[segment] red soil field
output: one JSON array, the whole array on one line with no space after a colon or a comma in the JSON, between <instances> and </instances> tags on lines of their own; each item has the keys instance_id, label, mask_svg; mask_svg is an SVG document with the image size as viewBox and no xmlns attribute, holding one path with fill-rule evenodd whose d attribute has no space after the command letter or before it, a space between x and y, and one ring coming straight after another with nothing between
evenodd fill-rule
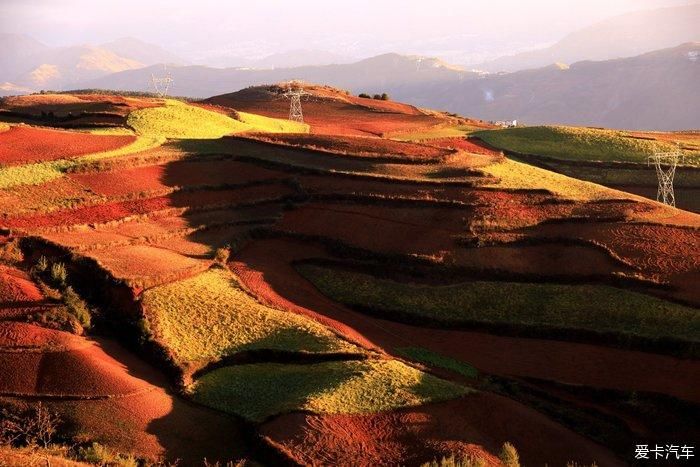
<instances>
[{"instance_id":1,"label":"red soil field","mask_svg":"<svg viewBox=\"0 0 700 467\"><path fill-rule=\"evenodd\" d=\"M471 188L445 185L404 183L398 182L387 182L370 178L318 175L300 175L298 179L305 190L311 194L326 195L353 195L370 196L379 198L420 200L431 201L452 201L467 204L472 204L481 198L477 195L477 191Z\"/></svg>"},{"instance_id":2,"label":"red soil field","mask_svg":"<svg viewBox=\"0 0 700 467\"><path fill-rule=\"evenodd\" d=\"M69 333L52 330L25 323L6 321L0 322L0 349L10 350L18 348L22 350L33 351L44 351L74 349L79 348L84 345L82 338Z\"/></svg>"},{"instance_id":3,"label":"red soil field","mask_svg":"<svg viewBox=\"0 0 700 467\"><path fill-rule=\"evenodd\" d=\"M356 247L384 253L426 255L441 257L445 252L454 248L453 236L467 229L464 220L467 213L456 209L434 208L407 208L314 203L286 212L281 222L275 227L279 230L298 234L328 237Z\"/></svg>"},{"instance_id":4,"label":"red soil field","mask_svg":"<svg viewBox=\"0 0 700 467\"><path fill-rule=\"evenodd\" d=\"M162 100L147 98L133 98L114 95L94 94L37 94L33 95L6 97L2 102L0 109L38 116L44 113L53 112L55 116L66 116L69 112L76 116L83 112L116 114L124 117L133 110L149 107L162 106Z\"/></svg>"},{"instance_id":5,"label":"red soil field","mask_svg":"<svg viewBox=\"0 0 700 467\"><path fill-rule=\"evenodd\" d=\"M45 211L61 208L74 204L96 202L101 198L69 177L61 177L39 185L27 185L15 186L10 189L0 190L0 212L7 216Z\"/></svg>"},{"instance_id":6,"label":"red soil field","mask_svg":"<svg viewBox=\"0 0 700 467\"><path fill-rule=\"evenodd\" d=\"M286 213L276 228L284 232L328 238L355 247L381 253L419 256L437 262L497 271L503 270L526 274L550 275L606 275L616 271L632 271L628 267L610 257L605 251L589 246L558 245L555 241L545 245L506 246L485 246L478 248L461 247L454 240L469 233L466 223L467 212L458 209L436 208L412 208L313 203Z\"/></svg>"},{"instance_id":7,"label":"red soil field","mask_svg":"<svg viewBox=\"0 0 700 467\"><path fill-rule=\"evenodd\" d=\"M61 159L68 159L82 155L116 149L131 143L135 141L136 137L127 135L96 135L84 133L35 128L26 126L14 126L10 130L0 133L0 163L7 165L13 165Z\"/></svg>"},{"instance_id":8,"label":"red soil field","mask_svg":"<svg viewBox=\"0 0 700 467\"><path fill-rule=\"evenodd\" d=\"M163 165L153 165L149 166L120 170L94 173L90 172L86 173L71 173L67 177L97 194L108 197L120 197L135 193L145 192L147 193L163 191L167 191L174 187L163 184L162 177L165 169Z\"/></svg>"},{"instance_id":9,"label":"red soil field","mask_svg":"<svg viewBox=\"0 0 700 467\"><path fill-rule=\"evenodd\" d=\"M629 136L644 139L650 139L667 142L680 142L682 147L689 150L695 150L700 149L700 132L696 131L676 132L657 132L629 131Z\"/></svg>"},{"instance_id":10,"label":"red soil field","mask_svg":"<svg viewBox=\"0 0 700 467\"><path fill-rule=\"evenodd\" d=\"M199 465L205 457L212 462L238 459L245 456L246 447L242 441L241 427L230 417L180 400L167 390L167 380L161 373L112 341L104 339L90 340L59 331L53 331L22 323L0 322L0 394L13 393L15 399L27 399L17 396L16 392L24 392L33 401L40 400L62 415L64 419L77 424L84 439L99 442L117 451L155 460L164 458L172 462L178 459L186 465ZM64 396L76 396L77 400L70 400Z\"/></svg>"},{"instance_id":11,"label":"red soil field","mask_svg":"<svg viewBox=\"0 0 700 467\"><path fill-rule=\"evenodd\" d=\"M280 198L294 193L293 189L284 184L271 184L269 185L258 185L233 189L177 192L166 196L77 208L78 209L57 211L46 214L11 218L4 221L3 225L10 228L32 231L36 229L77 225L105 223L136 215L144 215L171 208L195 209L221 207L252 203Z\"/></svg>"},{"instance_id":12,"label":"red soil field","mask_svg":"<svg viewBox=\"0 0 700 467\"><path fill-rule=\"evenodd\" d=\"M193 259L166 249L145 245L130 245L128 246L97 250L86 253L86 255L95 259L107 270L117 278L133 282L138 281L146 281L145 286L151 286L191 275L207 269L209 265L209 261Z\"/></svg>"},{"instance_id":13,"label":"red soil field","mask_svg":"<svg viewBox=\"0 0 700 467\"><path fill-rule=\"evenodd\" d=\"M451 137L447 138L439 138L431 139L425 143L436 147L456 149L476 154L499 156L501 155L501 151L495 149L490 147L481 141L464 137Z\"/></svg>"},{"instance_id":14,"label":"red soil field","mask_svg":"<svg viewBox=\"0 0 700 467\"><path fill-rule=\"evenodd\" d=\"M12 267L0 265L0 320L9 319L19 319L25 317L29 314L42 311L50 306L45 302L43 295L36 285L27 274L20 270Z\"/></svg>"},{"instance_id":15,"label":"red soil field","mask_svg":"<svg viewBox=\"0 0 700 467\"><path fill-rule=\"evenodd\" d=\"M337 154L371 158L376 158L415 161L425 161L438 162L455 152L448 149L438 148L427 145L403 142L380 138L320 135L316 134L255 134L249 136L255 139L273 143L329 152Z\"/></svg>"},{"instance_id":16,"label":"red soil field","mask_svg":"<svg viewBox=\"0 0 700 467\"><path fill-rule=\"evenodd\" d=\"M695 285L700 273L700 245L697 229L665 225L623 224L582 225L576 224L557 224L555 225L546 225L524 230L529 236L544 237L569 236L589 239L604 245L624 260L646 275L657 278L670 283L674 288L668 294L695 304L700 304L700 292Z\"/></svg>"},{"instance_id":17,"label":"red soil field","mask_svg":"<svg viewBox=\"0 0 700 467\"><path fill-rule=\"evenodd\" d=\"M236 226L226 228L226 224L237 223L247 223L278 218L280 214L280 207L272 205L243 208L207 211L174 215L153 215L145 219L138 219L100 226L96 229L87 226L77 227L70 231L43 233L42 237L59 244L81 251L130 245L143 244L154 245L183 254L199 256L211 253L210 249L214 249L230 242L234 237L228 238L226 233L220 230L238 231ZM222 226L195 232L193 228ZM245 230L245 225L238 228Z\"/></svg>"},{"instance_id":18,"label":"red soil field","mask_svg":"<svg viewBox=\"0 0 700 467\"><path fill-rule=\"evenodd\" d=\"M44 297L38 288L25 272L18 269L0 265L0 306L6 305L11 302L31 302L42 301Z\"/></svg>"},{"instance_id":19,"label":"red soil field","mask_svg":"<svg viewBox=\"0 0 700 467\"><path fill-rule=\"evenodd\" d=\"M624 465L612 452L561 426L535 410L506 398L481 391L456 400L385 413L366 415L319 415L295 414L283 415L263 425L261 432L275 443L281 445L290 456L301 465L310 465L320 461L328 465L386 466L403 465L419 465L444 456L473 454L485 457L488 465L502 465L496 457L505 441L513 443L518 449L522 465L566 465L570 460L588 466L595 461L598 465L613 466Z\"/></svg>"},{"instance_id":20,"label":"red soil field","mask_svg":"<svg viewBox=\"0 0 700 467\"><path fill-rule=\"evenodd\" d=\"M651 204L624 200L612 202L579 202L573 203L561 202L553 196L536 193L497 191L476 191L478 201L474 209L474 218L478 224L483 220L482 228L500 231L535 225L548 220L569 219L574 218L623 221L640 214L652 212L655 208Z\"/></svg>"},{"instance_id":21,"label":"red soil field","mask_svg":"<svg viewBox=\"0 0 700 467\"><path fill-rule=\"evenodd\" d=\"M591 276L610 276L614 273L625 272L630 273L634 270L617 261L606 252L593 246L560 244L553 242L538 245L500 246L486 246L478 248L460 248L446 255L444 261L467 267L482 269L486 271L508 271L512 273L534 275L539 277L566 276L572 277Z\"/></svg>"},{"instance_id":22,"label":"red soil field","mask_svg":"<svg viewBox=\"0 0 700 467\"><path fill-rule=\"evenodd\" d=\"M212 258L217 248L224 247L233 243L237 238L241 238L253 227L249 226L226 226L207 229L183 236L171 237L153 242L155 246L175 252L179 254L191 257Z\"/></svg>"},{"instance_id":23,"label":"red soil field","mask_svg":"<svg viewBox=\"0 0 700 467\"><path fill-rule=\"evenodd\" d=\"M3 347L0 351L0 368L5 376L0 383L0 396L90 397L107 397L122 396L151 389L148 384L132 377L123 371L121 364L102 351L99 346L79 339L74 346L63 350L21 351L17 348Z\"/></svg>"},{"instance_id":24,"label":"red soil field","mask_svg":"<svg viewBox=\"0 0 700 467\"><path fill-rule=\"evenodd\" d=\"M426 113L412 106L394 102L369 100L352 97L331 88L304 88L315 96L302 102L305 122L311 125L311 133L332 135L379 136L386 133L422 130L445 124L457 124L446 117ZM276 118L287 118L289 111L289 104L288 100L272 92L280 88L270 87L258 87L245 89L234 93L209 98L204 102Z\"/></svg>"},{"instance_id":25,"label":"red soil field","mask_svg":"<svg viewBox=\"0 0 700 467\"><path fill-rule=\"evenodd\" d=\"M349 309L325 297L308 281L298 274L291 264L302 259L329 258L325 249L312 243L292 240L273 239L253 241L233 257L229 265L249 290L264 303L311 317L342 333L361 345L389 350L397 347L418 346L470 363L482 372L507 376L529 377L576 385L632 391L658 392L694 402L700 402L700 394L694 381L700 380L700 368L694 361L642 352L624 350L595 345L540 339L505 337L479 332L418 327L375 318ZM681 380L677 374L685 375Z\"/></svg>"},{"instance_id":26,"label":"red soil field","mask_svg":"<svg viewBox=\"0 0 700 467\"><path fill-rule=\"evenodd\" d=\"M243 162L217 160L219 161L195 162L177 161L159 165L155 165L96 173L90 173L70 174L70 178L79 182L101 196L117 197L140 192L166 191L173 188L179 187L231 185L286 178L285 174Z\"/></svg>"}]
</instances>

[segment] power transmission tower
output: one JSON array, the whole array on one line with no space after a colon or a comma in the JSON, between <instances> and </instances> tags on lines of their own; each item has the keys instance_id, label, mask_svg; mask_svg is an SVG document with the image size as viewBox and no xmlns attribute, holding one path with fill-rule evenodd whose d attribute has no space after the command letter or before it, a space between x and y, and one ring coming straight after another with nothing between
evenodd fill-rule
<instances>
[{"instance_id":1,"label":"power transmission tower","mask_svg":"<svg viewBox=\"0 0 700 467\"><path fill-rule=\"evenodd\" d=\"M680 148L673 152L658 153L648 157L648 163L655 165L658 181L657 200L665 204L675 207L675 197L673 185L676 170L678 162L683 160L683 156Z\"/></svg>"},{"instance_id":2,"label":"power transmission tower","mask_svg":"<svg viewBox=\"0 0 700 467\"><path fill-rule=\"evenodd\" d=\"M169 88L174 81L168 71L166 66L164 64L164 75L160 77L156 77L152 72L152 82L155 92L158 96L162 98L166 97L168 92Z\"/></svg>"},{"instance_id":3,"label":"power transmission tower","mask_svg":"<svg viewBox=\"0 0 700 467\"><path fill-rule=\"evenodd\" d=\"M301 98L303 96L310 95L302 87L301 83L297 82L290 82L287 89L283 95L290 99L290 103L289 120L304 123Z\"/></svg>"}]
</instances>

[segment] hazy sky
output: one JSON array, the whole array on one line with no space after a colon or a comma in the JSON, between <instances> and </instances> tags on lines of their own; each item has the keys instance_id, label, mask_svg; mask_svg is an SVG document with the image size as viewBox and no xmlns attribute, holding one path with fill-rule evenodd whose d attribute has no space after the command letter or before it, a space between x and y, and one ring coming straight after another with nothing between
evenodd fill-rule
<instances>
[{"instance_id":1,"label":"hazy sky","mask_svg":"<svg viewBox=\"0 0 700 467\"><path fill-rule=\"evenodd\" d=\"M324 50L346 56L363 57L389 51L439 56L457 62L468 62L551 43L571 31L608 17L630 11L698 2L691 0L533 0L529 1L507 0L340 0L249 0L245 1L183 0L130 0L108 1L84 0L0 0L0 32L26 33L50 45L67 45L105 42L121 37L130 36L158 44L194 62L214 61L221 56L256 58L300 48Z\"/></svg>"}]
</instances>

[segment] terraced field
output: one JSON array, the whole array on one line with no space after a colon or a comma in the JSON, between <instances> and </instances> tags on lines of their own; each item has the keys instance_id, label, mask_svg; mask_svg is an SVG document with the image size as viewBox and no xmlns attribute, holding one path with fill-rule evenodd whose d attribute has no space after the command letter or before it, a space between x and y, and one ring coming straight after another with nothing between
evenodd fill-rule
<instances>
[{"instance_id":1,"label":"terraced field","mask_svg":"<svg viewBox=\"0 0 700 467\"><path fill-rule=\"evenodd\" d=\"M444 456L469 456L494 466L505 441L517 447L523 465L626 465L635 442L663 431L672 439L695 436L699 378L700 217L631 194L573 178L506 157L490 145L457 136L480 123L398 103L356 98L324 86L308 87L315 99L303 104L309 127L285 121L288 103L279 98L281 87L252 88L199 103L91 94L42 95L2 102L0 114L11 124L0 136L50 132L100 145L76 152L44 144L30 153L11 148L0 154L0 374L0 408L42 402L81 430L70 441L84 447L95 441L120 454L151 461L182 459L182 465L198 465L203 459L303 465L419 465ZM113 123L80 127L67 113L85 119L100 113L115 115ZM578 136L571 153L581 154L589 139ZM92 326L67 326L86 312Z\"/></svg>"},{"instance_id":2,"label":"terraced field","mask_svg":"<svg viewBox=\"0 0 700 467\"><path fill-rule=\"evenodd\" d=\"M528 163L573 177L616 188L656 200L657 190L656 173L646 160L656 153L680 151L683 156L675 178L676 199L679 207L696 212L700 212L697 190L700 179L700 146L697 132L640 132L568 127L527 127L474 132L473 136L491 146L508 152L516 158Z\"/></svg>"}]
</instances>

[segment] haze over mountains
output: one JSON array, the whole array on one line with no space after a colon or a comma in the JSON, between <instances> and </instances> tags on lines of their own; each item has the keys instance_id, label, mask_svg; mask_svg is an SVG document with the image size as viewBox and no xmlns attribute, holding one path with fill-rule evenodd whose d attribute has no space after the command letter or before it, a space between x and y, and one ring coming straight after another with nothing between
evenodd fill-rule
<instances>
[{"instance_id":1,"label":"haze over mountains","mask_svg":"<svg viewBox=\"0 0 700 467\"><path fill-rule=\"evenodd\" d=\"M470 70L433 58L390 53L356 61L343 54L316 50L296 49L255 60L229 56L211 57L209 63L229 68L198 65L159 46L131 38L123 38L96 45L49 47L26 35L0 34L0 46L6 52L0 58L0 95L18 94L47 89L62 90L84 88L97 88L137 91L151 91L151 74L162 74L164 62L175 81L171 93L191 97L207 97L254 85L297 79L343 87L353 92L388 93L393 97L417 105L450 111L489 120L517 119L529 124L554 123L648 129L679 129L700 128L700 106L696 83L700 81L700 66L698 46L700 39L700 3L620 15L572 33L550 47L494 60L478 67L492 72ZM509 73L494 73L505 69Z\"/></svg>"},{"instance_id":2,"label":"haze over mountains","mask_svg":"<svg viewBox=\"0 0 700 467\"><path fill-rule=\"evenodd\" d=\"M605 60L633 56L654 50L671 47L687 42L700 41L700 4L690 5L629 13L608 19L571 33L550 47L503 57L476 66L477 68L494 72L505 71L509 72L540 67L556 63L570 64L584 60Z\"/></svg>"}]
</instances>

